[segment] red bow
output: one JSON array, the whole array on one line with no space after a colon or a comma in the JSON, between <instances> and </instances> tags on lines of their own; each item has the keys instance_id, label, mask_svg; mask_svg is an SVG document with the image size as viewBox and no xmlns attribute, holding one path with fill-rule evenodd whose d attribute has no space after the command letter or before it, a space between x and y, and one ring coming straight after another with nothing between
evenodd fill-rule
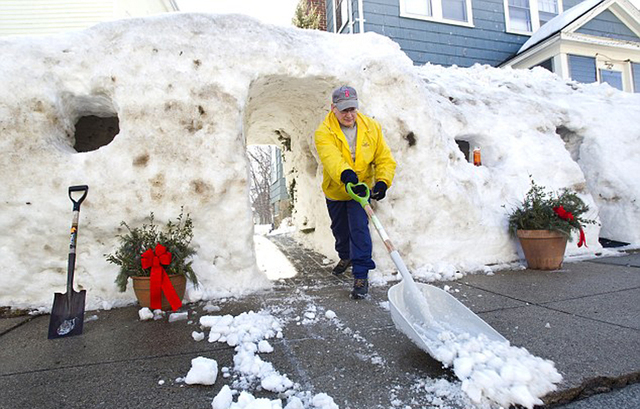
<instances>
[{"instance_id":1,"label":"red bow","mask_svg":"<svg viewBox=\"0 0 640 409\"><path fill-rule=\"evenodd\" d=\"M564 206L553 207L554 212L562 219L572 221L574 220L574 217L572 213L567 211L562 207Z\"/></svg>"},{"instance_id":2,"label":"red bow","mask_svg":"<svg viewBox=\"0 0 640 409\"><path fill-rule=\"evenodd\" d=\"M562 207L564 206L553 207L554 212L562 219L570 221L574 221L574 217L572 213L567 211ZM586 243L586 237L584 232L582 228L580 228L579 237L578 247L582 247L583 244L586 247L588 247Z\"/></svg>"},{"instance_id":3,"label":"red bow","mask_svg":"<svg viewBox=\"0 0 640 409\"><path fill-rule=\"evenodd\" d=\"M580 234L579 238L578 247L580 247L583 245L586 247L588 247L586 243L586 237L584 232L582 228L580 228Z\"/></svg>"},{"instance_id":4,"label":"red bow","mask_svg":"<svg viewBox=\"0 0 640 409\"><path fill-rule=\"evenodd\" d=\"M171 306L174 311L181 307L182 303L173 286L163 266L161 265L170 265L172 256L162 244L157 244L154 251L150 249L146 250L142 255L141 263L143 269L151 268L150 285L150 308L153 310L161 308L161 297L163 291Z\"/></svg>"}]
</instances>

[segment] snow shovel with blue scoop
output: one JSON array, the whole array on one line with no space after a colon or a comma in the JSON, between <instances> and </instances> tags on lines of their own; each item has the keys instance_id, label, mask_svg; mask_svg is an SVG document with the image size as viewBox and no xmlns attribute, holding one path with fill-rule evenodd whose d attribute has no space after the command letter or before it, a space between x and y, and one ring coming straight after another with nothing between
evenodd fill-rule
<instances>
[{"instance_id":1,"label":"snow shovel with blue scoop","mask_svg":"<svg viewBox=\"0 0 640 409\"><path fill-rule=\"evenodd\" d=\"M348 194L361 205L364 209L386 247L394 263L402 276L402 281L389 289L388 294L391 315L395 325L419 347L437 359L435 352L435 346L443 344L438 335L444 332L451 332L456 335L468 334L472 337L483 335L493 341L508 342L505 338L479 317L446 291L434 286L415 282L398 252L391 243L390 239L373 210L369 202L370 192L367 184L361 183L355 185L348 182L347 189ZM353 192L352 187L361 185L365 187L365 194L359 196Z\"/></svg>"},{"instance_id":2,"label":"snow shovel with blue scoop","mask_svg":"<svg viewBox=\"0 0 640 409\"><path fill-rule=\"evenodd\" d=\"M74 291L73 284L76 255L76 247L80 206L86 197L88 190L88 186L83 185L69 187L69 197L73 203L73 217L71 229L70 246L68 261L67 292L65 294L59 293L54 293L54 301L51 313L48 335L48 339L51 339L82 334L83 327L86 290L78 292ZM82 192L82 196L76 201L72 195L77 192Z\"/></svg>"}]
</instances>

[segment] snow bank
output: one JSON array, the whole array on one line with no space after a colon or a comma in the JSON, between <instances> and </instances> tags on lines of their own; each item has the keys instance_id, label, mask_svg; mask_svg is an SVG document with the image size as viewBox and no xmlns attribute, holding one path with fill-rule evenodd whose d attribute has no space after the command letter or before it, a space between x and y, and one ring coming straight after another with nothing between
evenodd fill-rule
<instances>
[{"instance_id":1,"label":"snow bank","mask_svg":"<svg viewBox=\"0 0 640 409\"><path fill-rule=\"evenodd\" d=\"M1 134L0 217L0 256L5 262L8 281L0 292L0 305L50 308L52 291L65 289L71 204L67 196L67 186L86 183L91 188L81 210L76 273L76 285L87 290L87 309L100 308L105 300L113 307L133 302L132 290L120 295L113 283L117 269L102 257L113 250L122 219L136 227L153 211L160 223L177 216L183 204L196 225L194 243L199 253L192 264L203 286L197 291L188 287L188 300L243 294L268 286L268 281L256 266L247 175L246 143L279 143L278 137L293 139L292 145L298 147L323 113L330 90L337 84L359 77L366 65L386 58L410 68L410 62L389 39L373 35L347 39L321 32L266 26L253 19L235 15L176 14L103 23L81 32L45 37L16 37L0 39L0 114ZM119 132L113 141L95 150L78 153L74 148L77 119L88 115L119 118ZM321 199L315 180L316 165L305 138L305 164L312 172L303 182ZM375 48L377 57L367 57Z\"/></svg>"}]
</instances>

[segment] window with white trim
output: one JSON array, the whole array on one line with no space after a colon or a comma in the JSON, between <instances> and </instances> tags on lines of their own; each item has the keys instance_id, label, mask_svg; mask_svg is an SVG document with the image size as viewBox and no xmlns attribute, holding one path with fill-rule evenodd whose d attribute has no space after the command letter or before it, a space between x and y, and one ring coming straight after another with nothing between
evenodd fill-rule
<instances>
[{"instance_id":1,"label":"window with white trim","mask_svg":"<svg viewBox=\"0 0 640 409\"><path fill-rule=\"evenodd\" d=\"M636 93L640 93L640 64L638 63L631 63L632 73L632 80L634 88L634 92Z\"/></svg>"},{"instance_id":2,"label":"window with white trim","mask_svg":"<svg viewBox=\"0 0 640 409\"><path fill-rule=\"evenodd\" d=\"M622 72L620 71L603 69L599 69L600 79L600 83L606 83L613 87L623 91Z\"/></svg>"},{"instance_id":3,"label":"window with white trim","mask_svg":"<svg viewBox=\"0 0 640 409\"><path fill-rule=\"evenodd\" d=\"M400 0L400 15L404 17L443 22L444 23L472 26L472 17L471 0Z\"/></svg>"},{"instance_id":4,"label":"window with white trim","mask_svg":"<svg viewBox=\"0 0 640 409\"><path fill-rule=\"evenodd\" d=\"M615 88L624 91L631 91L631 87L632 77L626 78L630 70L629 61L613 60L603 55L596 55L597 79L598 83L606 83Z\"/></svg>"},{"instance_id":5,"label":"window with white trim","mask_svg":"<svg viewBox=\"0 0 640 409\"><path fill-rule=\"evenodd\" d=\"M344 27L349 20L348 11L348 0L334 0L334 7L336 19L335 26L336 32L341 32Z\"/></svg>"},{"instance_id":6,"label":"window with white trim","mask_svg":"<svg viewBox=\"0 0 640 409\"><path fill-rule=\"evenodd\" d=\"M530 34L536 31L543 25L562 12L562 0L504 0L507 31L525 34Z\"/></svg>"}]
</instances>

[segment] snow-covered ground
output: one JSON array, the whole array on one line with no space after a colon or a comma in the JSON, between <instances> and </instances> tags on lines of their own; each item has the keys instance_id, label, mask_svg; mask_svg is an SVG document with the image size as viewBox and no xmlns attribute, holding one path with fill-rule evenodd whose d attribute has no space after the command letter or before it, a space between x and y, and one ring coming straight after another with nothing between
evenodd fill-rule
<instances>
[{"instance_id":1,"label":"snow-covered ground","mask_svg":"<svg viewBox=\"0 0 640 409\"><path fill-rule=\"evenodd\" d=\"M360 345L368 345L371 365L390 365L356 329L346 327L336 312L311 302L305 303L303 311L284 305L271 305L258 312L247 311L235 316L218 313L222 309L213 301L204 306L205 315L190 318L194 322L188 328L198 328L191 333L194 342L224 343L235 350L232 362L218 360L213 356L193 356L189 372L174 379L160 380L161 384L168 382L216 386L218 391L211 403L212 409L339 409L337 402L344 402L344 397L328 395L325 391L308 391L291 375L284 373L269 360L269 354L283 346L289 325L331 325L346 335L354 337ZM427 407L435 409L455 408L464 409L489 409L506 408L516 403L528 408L541 403L540 398L552 390L561 379L552 362L533 356L524 349L511 346L505 342L488 341L487 339L456 335L444 332L441 337L436 356L447 366L452 368L459 381L426 378L416 379L413 385L403 385L403 399L392 384L389 388L389 408ZM185 319L186 313L171 313L153 312L144 307L140 312L140 320L163 319L173 322ZM278 250L264 246L257 246L258 261L271 259ZM271 277L281 276L282 268L276 264L264 263L264 273ZM380 303L380 309L388 310L388 303ZM292 302L301 295L292 295L288 300Z\"/></svg>"},{"instance_id":2,"label":"snow-covered ground","mask_svg":"<svg viewBox=\"0 0 640 409\"><path fill-rule=\"evenodd\" d=\"M334 87L347 83L359 90L361 111L379 120L399 166L386 200L375 204L378 216L414 274L427 280L446 279L518 264L519 246L507 233L507 213L525 196L531 175L537 183L554 190L570 187L578 191L602 226L587 227L588 249L571 243L566 255L588 257L599 251L598 236L640 245L639 172L640 162L640 95L623 93L604 85L585 85L565 81L541 69L517 71L478 66L467 69L433 66L415 67L391 40L373 33L349 36L264 25L252 19L234 15L178 14L105 23L81 32L47 37L16 37L0 39L0 121L3 131L0 137L0 230L0 256L5 264L7 281L0 291L0 305L48 310L52 292L64 290L71 206L66 194L67 185L88 184L91 188L81 211L76 274L77 286L87 290L87 309L126 305L134 301L133 292L118 293L114 282L116 267L105 262L104 254L113 251L121 220L138 226L152 210L160 222L176 217L182 204L194 219L197 254L193 264L202 284L199 289L188 288L188 301L242 295L270 285L255 260L254 231L248 197L246 143L273 143L285 147L285 170L290 183L295 181L294 225L303 231L299 239L331 259L335 258L327 213L320 188L321 170L313 143L313 132L329 108L329 94ZM84 115L118 116L121 130L112 142L95 151L79 153L73 149L75 122ZM390 280L393 267L376 237L374 255L378 268L370 274L374 280ZM470 165L455 140L481 148L483 167Z\"/></svg>"}]
</instances>

